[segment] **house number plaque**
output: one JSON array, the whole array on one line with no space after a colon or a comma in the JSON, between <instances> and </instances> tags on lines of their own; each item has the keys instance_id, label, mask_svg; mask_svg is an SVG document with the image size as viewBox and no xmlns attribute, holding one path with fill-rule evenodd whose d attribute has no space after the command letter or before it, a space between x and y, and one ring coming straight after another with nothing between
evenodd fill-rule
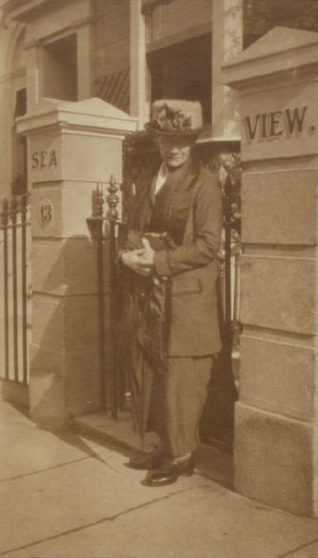
<instances>
[{"instance_id":1,"label":"house number plaque","mask_svg":"<svg viewBox=\"0 0 318 558\"><path fill-rule=\"evenodd\" d=\"M52 222L53 216L53 205L51 201L52 200L47 199L43 200L40 204L40 221L43 228L47 226Z\"/></svg>"}]
</instances>

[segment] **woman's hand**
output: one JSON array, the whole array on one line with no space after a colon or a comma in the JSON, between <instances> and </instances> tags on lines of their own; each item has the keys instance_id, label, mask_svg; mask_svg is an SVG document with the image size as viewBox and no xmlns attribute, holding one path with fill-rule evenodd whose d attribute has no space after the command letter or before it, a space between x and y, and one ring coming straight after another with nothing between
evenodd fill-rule
<instances>
[{"instance_id":1,"label":"woman's hand","mask_svg":"<svg viewBox=\"0 0 318 558\"><path fill-rule=\"evenodd\" d=\"M139 249L124 252L122 253L121 258L123 264L136 273L143 276L149 276L152 272L151 268L145 264L144 260L142 257L144 250L143 248Z\"/></svg>"},{"instance_id":2,"label":"woman's hand","mask_svg":"<svg viewBox=\"0 0 318 558\"><path fill-rule=\"evenodd\" d=\"M146 267L144 268L149 268L154 269L154 255L155 253L150 244L149 240L145 238L142 239L143 248L141 253L139 257L139 261L140 265Z\"/></svg>"},{"instance_id":3,"label":"woman's hand","mask_svg":"<svg viewBox=\"0 0 318 558\"><path fill-rule=\"evenodd\" d=\"M133 271L138 274L144 276L148 276L153 273L154 265L154 251L151 247L149 242L146 238L142 238L143 248L133 250L125 252L121 255L121 259L124 265L128 267Z\"/></svg>"}]
</instances>

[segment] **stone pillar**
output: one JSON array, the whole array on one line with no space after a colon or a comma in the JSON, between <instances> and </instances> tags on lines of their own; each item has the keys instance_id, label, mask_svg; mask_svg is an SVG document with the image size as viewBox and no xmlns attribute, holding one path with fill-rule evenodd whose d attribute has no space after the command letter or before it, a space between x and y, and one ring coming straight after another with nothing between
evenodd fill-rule
<instances>
[{"instance_id":1,"label":"stone pillar","mask_svg":"<svg viewBox=\"0 0 318 558\"><path fill-rule=\"evenodd\" d=\"M32 218L32 273L33 295L31 362L30 367L30 401L32 417L42 424L57 428L66 426L73 416L99 409L101 396L100 387L96 246L92 243L86 220L91 215L92 193L98 180L107 181L111 172L120 180L122 165L122 141L125 133L135 130L135 121L125 113L97 98L74 103L51 100L44 100L33 107L32 111L18 121L18 130L28 136L28 145Z\"/></svg>"},{"instance_id":2,"label":"stone pillar","mask_svg":"<svg viewBox=\"0 0 318 558\"><path fill-rule=\"evenodd\" d=\"M276 27L246 50L232 63L224 67L224 82L239 90L242 131L242 157L244 166L242 192L242 229L243 251L241 270L241 317L244 327L241 339L241 364L239 401L236 406L235 437L235 486L242 494L295 513L318 516L318 414L316 389L318 376L317 367L317 268L318 102L318 34L309 32Z\"/></svg>"},{"instance_id":3,"label":"stone pillar","mask_svg":"<svg viewBox=\"0 0 318 558\"><path fill-rule=\"evenodd\" d=\"M28 94L27 103L29 111L39 100L40 96L40 77L41 57L42 53L37 46L32 44L30 47L29 44L26 48L27 79L27 96Z\"/></svg>"},{"instance_id":4,"label":"stone pillar","mask_svg":"<svg viewBox=\"0 0 318 558\"><path fill-rule=\"evenodd\" d=\"M94 64L92 59L94 50L94 28L92 22L86 22L77 28L77 60L78 82L78 100L81 100L90 98L94 90Z\"/></svg>"},{"instance_id":5,"label":"stone pillar","mask_svg":"<svg viewBox=\"0 0 318 558\"><path fill-rule=\"evenodd\" d=\"M143 125L149 118L150 100L148 99L147 74L146 49L146 31L145 18L141 10L141 0L134 0L134 2L130 2L130 114L138 119L138 129L143 129Z\"/></svg>"},{"instance_id":6,"label":"stone pillar","mask_svg":"<svg viewBox=\"0 0 318 558\"><path fill-rule=\"evenodd\" d=\"M237 106L236 96L233 90L223 84L221 75L222 65L236 56L242 51L243 45L243 0L212 0L212 129L213 137L218 138L239 138L239 120Z\"/></svg>"}]
</instances>

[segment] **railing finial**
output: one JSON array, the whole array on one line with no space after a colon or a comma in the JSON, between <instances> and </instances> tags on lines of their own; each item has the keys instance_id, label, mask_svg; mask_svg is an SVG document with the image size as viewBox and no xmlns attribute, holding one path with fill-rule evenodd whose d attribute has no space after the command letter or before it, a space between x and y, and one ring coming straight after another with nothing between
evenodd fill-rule
<instances>
[{"instance_id":1,"label":"railing finial","mask_svg":"<svg viewBox=\"0 0 318 558\"><path fill-rule=\"evenodd\" d=\"M115 177L112 173L110 176L108 190L109 194L107 195L106 200L108 207L107 215L106 216L110 222L116 223L119 218L119 206L120 198L118 194L118 188Z\"/></svg>"},{"instance_id":2,"label":"railing finial","mask_svg":"<svg viewBox=\"0 0 318 558\"><path fill-rule=\"evenodd\" d=\"M2 224L4 227L8 225L9 217L9 203L7 199L5 198L2 203Z\"/></svg>"},{"instance_id":3,"label":"railing finial","mask_svg":"<svg viewBox=\"0 0 318 558\"><path fill-rule=\"evenodd\" d=\"M96 217L98 217L102 218L103 216L103 210L104 200L103 193L103 189L101 181L99 181L97 182L96 191Z\"/></svg>"}]
</instances>

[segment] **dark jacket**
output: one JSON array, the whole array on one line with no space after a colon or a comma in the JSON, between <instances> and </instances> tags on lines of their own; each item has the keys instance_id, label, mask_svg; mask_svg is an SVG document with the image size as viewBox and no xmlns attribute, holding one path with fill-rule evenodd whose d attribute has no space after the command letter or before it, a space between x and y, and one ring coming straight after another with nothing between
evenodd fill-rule
<instances>
[{"instance_id":1,"label":"dark jacket","mask_svg":"<svg viewBox=\"0 0 318 558\"><path fill-rule=\"evenodd\" d=\"M175 247L156 251L155 256L155 270L158 277L169 277L171 284L171 320L168 352L169 356L197 357L216 353L221 349L218 319L218 305L216 287L219 267L217 255L220 244L222 225L222 201L218 179L206 169L189 160L186 164L172 172L156 198L158 198L155 205L151 195L151 188L155 177L144 177L129 217L128 228L145 232L164 232L173 240ZM151 227L159 210L160 216L159 222L161 230L151 231ZM154 221L158 227L158 218Z\"/></svg>"}]
</instances>

